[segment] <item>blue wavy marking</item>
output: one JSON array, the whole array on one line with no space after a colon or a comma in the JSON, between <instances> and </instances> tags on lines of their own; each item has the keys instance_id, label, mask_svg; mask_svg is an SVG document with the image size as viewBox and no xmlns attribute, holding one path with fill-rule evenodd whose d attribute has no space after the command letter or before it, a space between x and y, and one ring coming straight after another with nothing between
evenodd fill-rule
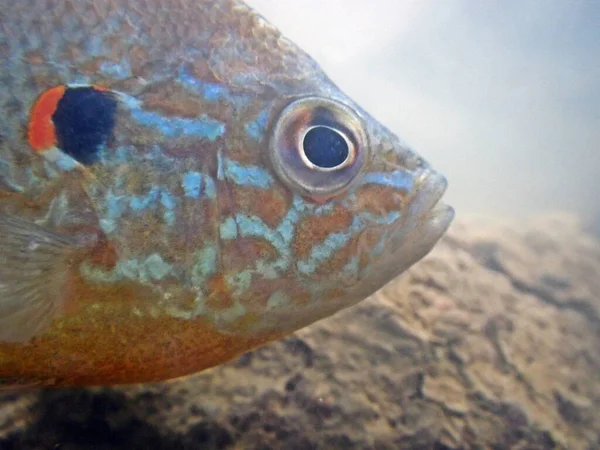
<instances>
[{"instance_id":1,"label":"blue wavy marking","mask_svg":"<svg viewBox=\"0 0 600 450\"><path fill-rule=\"evenodd\" d=\"M142 266L145 269L144 274L153 279L159 280L164 278L172 272L172 267L167 263L165 263L161 256L155 253L148 257Z\"/></svg>"},{"instance_id":2,"label":"blue wavy marking","mask_svg":"<svg viewBox=\"0 0 600 450\"><path fill-rule=\"evenodd\" d=\"M360 185L373 184L377 184L399 189L409 190L413 188L414 182L414 176L407 172L399 170L388 172L373 172L365 174L361 181Z\"/></svg>"},{"instance_id":3,"label":"blue wavy marking","mask_svg":"<svg viewBox=\"0 0 600 450\"><path fill-rule=\"evenodd\" d=\"M228 240L232 240L238 238L238 229L236 221L233 217L229 217L223 221L220 225L220 233L221 239Z\"/></svg>"},{"instance_id":4,"label":"blue wavy marking","mask_svg":"<svg viewBox=\"0 0 600 450\"><path fill-rule=\"evenodd\" d=\"M259 218L255 216L250 216L243 214L236 214L235 216L226 218L221 224L221 238L228 240L235 239L239 236L248 237L260 237L266 240L281 254L287 254L287 243L281 234L271 228Z\"/></svg>"},{"instance_id":5,"label":"blue wavy marking","mask_svg":"<svg viewBox=\"0 0 600 450\"><path fill-rule=\"evenodd\" d=\"M164 278L175 275L175 270L172 265L164 261L159 254L155 253L143 260L137 259L120 260L114 270L106 272L100 271L95 267L85 264L81 268L85 275L97 280L107 282L114 282L124 278L129 279L136 280L144 284L147 284L164 279Z\"/></svg>"},{"instance_id":6,"label":"blue wavy marking","mask_svg":"<svg viewBox=\"0 0 600 450\"><path fill-rule=\"evenodd\" d=\"M249 269L243 272L248 276L255 272L268 279L273 279L279 277L282 271L288 267L291 259L291 248L289 244L279 232L271 228L258 217L238 214L233 217L227 218L220 226L221 238L225 240L233 240L240 236L245 237L258 237L264 239L272 245L276 250L279 256L275 261L266 260L260 260L256 262L255 269Z\"/></svg>"},{"instance_id":7,"label":"blue wavy marking","mask_svg":"<svg viewBox=\"0 0 600 450\"><path fill-rule=\"evenodd\" d=\"M152 162L154 166L167 169L171 168L174 164L175 158L168 156L160 145L155 144L150 147L150 150L143 152L140 156L145 159Z\"/></svg>"},{"instance_id":8,"label":"blue wavy marking","mask_svg":"<svg viewBox=\"0 0 600 450\"><path fill-rule=\"evenodd\" d=\"M106 213L102 221L106 225L104 226L112 231L115 225L115 220L121 217L121 215L125 212L127 205L126 206L125 196L119 196L112 193L112 191L108 191L106 195Z\"/></svg>"},{"instance_id":9,"label":"blue wavy marking","mask_svg":"<svg viewBox=\"0 0 600 450\"><path fill-rule=\"evenodd\" d=\"M261 167L253 165L243 165L238 162L223 156L221 152L217 152L217 179L230 181L238 185L255 187L263 189L268 189L274 184L274 180L270 173L265 169Z\"/></svg>"},{"instance_id":10,"label":"blue wavy marking","mask_svg":"<svg viewBox=\"0 0 600 450\"><path fill-rule=\"evenodd\" d=\"M99 71L104 75L112 78L119 79L125 79L131 77L132 73L131 68L127 60L123 59L120 63L106 61L100 64Z\"/></svg>"},{"instance_id":11,"label":"blue wavy marking","mask_svg":"<svg viewBox=\"0 0 600 450\"><path fill-rule=\"evenodd\" d=\"M62 170L65 171L70 171L74 169L79 165L77 161L73 158L68 155L64 154L61 153L60 157L55 161L56 165Z\"/></svg>"},{"instance_id":12,"label":"blue wavy marking","mask_svg":"<svg viewBox=\"0 0 600 450\"><path fill-rule=\"evenodd\" d=\"M402 214L397 211L393 211L384 216L377 216L371 213L366 212L354 217L352 224L347 232L343 232L333 233L329 235L319 244L314 246L309 257L306 260L297 262L297 268L301 273L308 274L313 273L320 264L332 257L334 253L348 243L353 236L362 231L368 226L377 225L389 225L397 221Z\"/></svg>"},{"instance_id":13,"label":"blue wavy marking","mask_svg":"<svg viewBox=\"0 0 600 450\"><path fill-rule=\"evenodd\" d=\"M213 245L209 245L195 253L195 263L192 269L191 277L191 281L194 286L201 288L205 283L209 276L215 273L217 269L217 256L218 254L216 249Z\"/></svg>"},{"instance_id":14,"label":"blue wavy marking","mask_svg":"<svg viewBox=\"0 0 600 450\"><path fill-rule=\"evenodd\" d=\"M304 215L315 215L322 216L331 213L335 206L332 202L321 205L318 205L311 202L307 202L299 195L295 193L291 207L280 223L276 230L289 245L294 237L295 226Z\"/></svg>"},{"instance_id":15,"label":"blue wavy marking","mask_svg":"<svg viewBox=\"0 0 600 450\"><path fill-rule=\"evenodd\" d=\"M106 56L107 52L105 47L104 34L100 33L91 33L83 42L83 46L82 50L90 57L95 57Z\"/></svg>"},{"instance_id":16,"label":"blue wavy marking","mask_svg":"<svg viewBox=\"0 0 600 450\"><path fill-rule=\"evenodd\" d=\"M226 274L225 280L229 288L232 289L234 295L238 296L243 294L251 285L252 274L248 271L242 271L242 272L230 274Z\"/></svg>"},{"instance_id":17,"label":"blue wavy marking","mask_svg":"<svg viewBox=\"0 0 600 450\"><path fill-rule=\"evenodd\" d=\"M216 83L210 83L199 79L190 73L188 67L180 67L177 78L176 78L179 83L188 89L197 93L202 96L202 98L209 102L215 102L221 99L231 100L231 92L226 86Z\"/></svg>"},{"instance_id":18,"label":"blue wavy marking","mask_svg":"<svg viewBox=\"0 0 600 450\"><path fill-rule=\"evenodd\" d=\"M333 233L329 235L319 244L314 246L311 252L311 254L307 261L299 261L296 266L301 273L308 274L314 272L319 264L330 258L336 250L343 247L349 241L353 234L350 232L341 232L339 233Z\"/></svg>"},{"instance_id":19,"label":"blue wavy marking","mask_svg":"<svg viewBox=\"0 0 600 450\"><path fill-rule=\"evenodd\" d=\"M125 93L119 93L122 103L129 107L133 117L137 122L144 126L157 129L163 134L168 137L179 137L183 136L198 137L213 141L222 136L225 132L226 128L224 123L209 117L205 114L196 118L186 118L165 116L156 112L148 111L144 110L139 100Z\"/></svg>"},{"instance_id":20,"label":"blue wavy marking","mask_svg":"<svg viewBox=\"0 0 600 450\"><path fill-rule=\"evenodd\" d=\"M283 291L279 290L271 294L267 302L267 309L275 309L283 305L287 305L287 304L291 303L291 299L289 295Z\"/></svg>"},{"instance_id":21,"label":"blue wavy marking","mask_svg":"<svg viewBox=\"0 0 600 450\"><path fill-rule=\"evenodd\" d=\"M220 238L224 240L233 240L243 237L253 237L263 239L270 243L277 252L277 257L273 260L269 258L258 260L253 268L249 268L238 275L236 279L226 280L237 289L242 289L248 277L255 273L268 279L281 276L282 271L288 270L291 264L298 273L306 275L314 273L320 265L327 261L340 249L349 243L351 239L369 227L374 226L392 226L401 218L401 211L393 211L384 215L380 215L365 211L356 215L348 229L342 232L331 233L321 242L313 247L308 257L300 261L295 261L292 252L292 243L298 222L308 215L323 216L329 215L335 206L334 202L322 205L318 205L308 202L296 195L289 210L277 227L270 227L259 217L243 214L236 214L225 219L219 226ZM347 277L358 276L359 266L359 255L354 255L340 270L340 274ZM388 182L385 177L373 177L372 180ZM382 238L377 250L381 250Z\"/></svg>"},{"instance_id":22,"label":"blue wavy marking","mask_svg":"<svg viewBox=\"0 0 600 450\"><path fill-rule=\"evenodd\" d=\"M219 121L212 119L205 115L195 119L167 117L155 112L151 112L140 109L136 109L131 111L135 120L142 125L152 128L158 129L161 133L168 137L194 136L214 141L225 133L225 124Z\"/></svg>"},{"instance_id":23,"label":"blue wavy marking","mask_svg":"<svg viewBox=\"0 0 600 450\"><path fill-rule=\"evenodd\" d=\"M163 190L160 197L160 202L164 209L163 218L168 225L174 225L175 221L175 212L174 210L177 204L177 201L169 191Z\"/></svg>"},{"instance_id":24,"label":"blue wavy marking","mask_svg":"<svg viewBox=\"0 0 600 450\"><path fill-rule=\"evenodd\" d=\"M205 174L195 171L189 171L183 175L181 184L186 197L198 199L203 195L208 199L212 199L216 198L216 187L213 179Z\"/></svg>"},{"instance_id":25,"label":"blue wavy marking","mask_svg":"<svg viewBox=\"0 0 600 450\"><path fill-rule=\"evenodd\" d=\"M204 178L205 186L205 194L207 198L212 199L216 198L216 188L214 180L210 176L209 178L208 176Z\"/></svg>"},{"instance_id":26,"label":"blue wavy marking","mask_svg":"<svg viewBox=\"0 0 600 450\"><path fill-rule=\"evenodd\" d=\"M138 164L141 159L149 162L151 166L159 169L169 170L175 163L175 159L164 152L163 148L159 145L154 144L149 147L144 147L142 152L132 145L124 146L119 146L115 148L107 148L103 146L99 149L98 158L105 167L118 167L129 164Z\"/></svg>"},{"instance_id":27,"label":"blue wavy marking","mask_svg":"<svg viewBox=\"0 0 600 450\"><path fill-rule=\"evenodd\" d=\"M105 164L111 163L117 166L126 164L131 161L132 157L131 155L133 147L126 147L120 146L112 152L107 152L102 148L99 154L100 160Z\"/></svg>"},{"instance_id":28,"label":"blue wavy marking","mask_svg":"<svg viewBox=\"0 0 600 450\"><path fill-rule=\"evenodd\" d=\"M104 231L108 233L114 231L116 227L116 221L128 211L135 213L140 213L149 209L161 209L163 214L163 219L167 225L174 225L176 218L175 211L178 201L168 189L154 186L146 195L115 195L110 189L106 195L106 212L104 216L101 220L101 225Z\"/></svg>"},{"instance_id":29,"label":"blue wavy marking","mask_svg":"<svg viewBox=\"0 0 600 450\"><path fill-rule=\"evenodd\" d=\"M344 277L349 278L354 277L354 278L358 277L360 265L359 267L359 255L357 254L350 259L350 261L340 270Z\"/></svg>"},{"instance_id":30,"label":"blue wavy marking","mask_svg":"<svg viewBox=\"0 0 600 450\"><path fill-rule=\"evenodd\" d=\"M265 131L269 114L269 110L270 109L266 108L257 116L255 120L245 125L245 129L248 135L254 139L260 141Z\"/></svg>"},{"instance_id":31,"label":"blue wavy marking","mask_svg":"<svg viewBox=\"0 0 600 450\"><path fill-rule=\"evenodd\" d=\"M222 151L218 151L217 154L217 179L220 180L224 180L225 178L225 159L223 155L222 156Z\"/></svg>"},{"instance_id":32,"label":"blue wavy marking","mask_svg":"<svg viewBox=\"0 0 600 450\"><path fill-rule=\"evenodd\" d=\"M289 243L292 241L296 225L300 218L298 210L293 206L282 220L277 228L278 233L281 235L285 242Z\"/></svg>"},{"instance_id":33,"label":"blue wavy marking","mask_svg":"<svg viewBox=\"0 0 600 450\"><path fill-rule=\"evenodd\" d=\"M199 198L201 193L202 176L201 172L191 171L183 175L182 185L184 192L187 197L195 198Z\"/></svg>"},{"instance_id":34,"label":"blue wavy marking","mask_svg":"<svg viewBox=\"0 0 600 450\"><path fill-rule=\"evenodd\" d=\"M236 216L236 222L242 236L255 236L262 237L268 241L280 254L287 254L287 244L280 234L273 230L260 219L254 216L248 216L240 214Z\"/></svg>"},{"instance_id":35,"label":"blue wavy marking","mask_svg":"<svg viewBox=\"0 0 600 450\"><path fill-rule=\"evenodd\" d=\"M226 178L241 186L250 186L264 189L268 189L275 182L268 171L260 167L252 165L243 165L233 160L227 159L225 163L224 172Z\"/></svg>"},{"instance_id":36,"label":"blue wavy marking","mask_svg":"<svg viewBox=\"0 0 600 450\"><path fill-rule=\"evenodd\" d=\"M278 276L279 272L288 268L292 258L291 245L297 223L306 215L327 215L335 205L317 205L305 201L299 196L295 196L291 207L280 223L276 228L271 228L259 217L240 214L225 219L220 225L220 237L225 240L233 240L240 236L247 237L258 237L266 240L276 249L279 257L273 261L260 260L256 264L256 271L266 278L274 278ZM307 262L298 263L297 269L304 273L309 273L315 270L317 266L331 256L336 250L344 245L354 233L364 228L366 221L375 221L382 222L381 218L374 217L356 218L352 228L346 233L332 234L326 238L325 242L313 249L313 253ZM383 220L392 221L399 216L391 215Z\"/></svg>"},{"instance_id":37,"label":"blue wavy marking","mask_svg":"<svg viewBox=\"0 0 600 450\"><path fill-rule=\"evenodd\" d=\"M152 187L148 194L144 196L131 196L127 195L122 197L128 200L129 206L132 210L137 211L141 211L149 207L149 205L157 202L160 192L160 187Z\"/></svg>"}]
</instances>

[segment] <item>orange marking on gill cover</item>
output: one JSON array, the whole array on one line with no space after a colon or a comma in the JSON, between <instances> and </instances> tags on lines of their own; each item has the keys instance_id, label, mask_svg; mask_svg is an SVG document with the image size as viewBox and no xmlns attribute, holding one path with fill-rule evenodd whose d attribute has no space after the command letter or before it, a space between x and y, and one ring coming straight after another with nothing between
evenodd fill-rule
<instances>
[{"instance_id":1,"label":"orange marking on gill cover","mask_svg":"<svg viewBox=\"0 0 600 450\"><path fill-rule=\"evenodd\" d=\"M363 210L380 215L386 214L404 209L409 198L409 193L403 190L392 187L371 184L367 184L358 188L355 193L356 199L356 205L357 209Z\"/></svg>"},{"instance_id":2,"label":"orange marking on gill cover","mask_svg":"<svg viewBox=\"0 0 600 450\"><path fill-rule=\"evenodd\" d=\"M54 124L52 120L53 115L57 109L58 103L64 94L66 87L61 85L49 89L43 92L38 98L34 104L31 111L28 129L28 141L31 147L38 152L42 152L55 146L57 141Z\"/></svg>"},{"instance_id":3,"label":"orange marking on gill cover","mask_svg":"<svg viewBox=\"0 0 600 450\"><path fill-rule=\"evenodd\" d=\"M288 212L292 199L290 195L285 195L286 193L276 189L266 190L257 188L234 186L230 188L236 208L241 212L260 217L269 227L277 227Z\"/></svg>"},{"instance_id":4,"label":"orange marking on gill cover","mask_svg":"<svg viewBox=\"0 0 600 450\"><path fill-rule=\"evenodd\" d=\"M344 232L351 226L352 220L352 214L347 210L340 206L336 206L334 210L327 216L309 216L298 223L295 237L292 244L295 256L299 259L303 259L307 257L314 246L322 242L328 236L333 233Z\"/></svg>"}]
</instances>

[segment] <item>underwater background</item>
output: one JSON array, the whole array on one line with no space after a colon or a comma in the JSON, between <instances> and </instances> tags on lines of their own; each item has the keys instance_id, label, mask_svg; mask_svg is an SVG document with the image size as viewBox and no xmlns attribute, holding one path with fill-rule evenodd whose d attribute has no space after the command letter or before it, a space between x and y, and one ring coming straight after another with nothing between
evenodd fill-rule
<instances>
[{"instance_id":1,"label":"underwater background","mask_svg":"<svg viewBox=\"0 0 600 450\"><path fill-rule=\"evenodd\" d=\"M105 389L38 390L0 393L0 449L222 449L461 449L465 448L592 449L600 446L600 200L600 3L592 0L518 2L351 0L252 0L248 2L314 58L345 92L429 159L449 180L447 200L458 211L454 225L430 255L369 299L356 306L222 366L173 382Z\"/></svg>"}]
</instances>

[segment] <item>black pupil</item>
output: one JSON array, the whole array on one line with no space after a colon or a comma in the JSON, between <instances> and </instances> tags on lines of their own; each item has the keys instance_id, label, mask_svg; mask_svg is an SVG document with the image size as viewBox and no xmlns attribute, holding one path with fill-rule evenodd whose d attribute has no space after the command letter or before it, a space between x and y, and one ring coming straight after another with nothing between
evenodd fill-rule
<instances>
[{"instance_id":1,"label":"black pupil","mask_svg":"<svg viewBox=\"0 0 600 450\"><path fill-rule=\"evenodd\" d=\"M308 131L304 139L303 146L304 152L309 161L316 166L322 168L333 168L343 163L348 156L349 150L346 140L339 134L335 131L327 127L315 127Z\"/></svg>"}]
</instances>

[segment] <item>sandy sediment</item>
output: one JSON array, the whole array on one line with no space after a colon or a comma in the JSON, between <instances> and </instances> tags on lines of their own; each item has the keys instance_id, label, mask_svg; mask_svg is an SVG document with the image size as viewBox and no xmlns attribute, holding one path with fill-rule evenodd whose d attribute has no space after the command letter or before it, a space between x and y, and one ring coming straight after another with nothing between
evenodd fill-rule
<instances>
[{"instance_id":1,"label":"sandy sediment","mask_svg":"<svg viewBox=\"0 0 600 450\"><path fill-rule=\"evenodd\" d=\"M366 301L280 341L202 374L166 383L111 389L88 389L7 393L0 395L0 449L76 448L161 449L431 449L494 448L543 449L548 448L583 449L600 447L600 243L573 216L557 214L526 221L502 223L482 218L459 219L445 238L428 257Z\"/></svg>"}]
</instances>

